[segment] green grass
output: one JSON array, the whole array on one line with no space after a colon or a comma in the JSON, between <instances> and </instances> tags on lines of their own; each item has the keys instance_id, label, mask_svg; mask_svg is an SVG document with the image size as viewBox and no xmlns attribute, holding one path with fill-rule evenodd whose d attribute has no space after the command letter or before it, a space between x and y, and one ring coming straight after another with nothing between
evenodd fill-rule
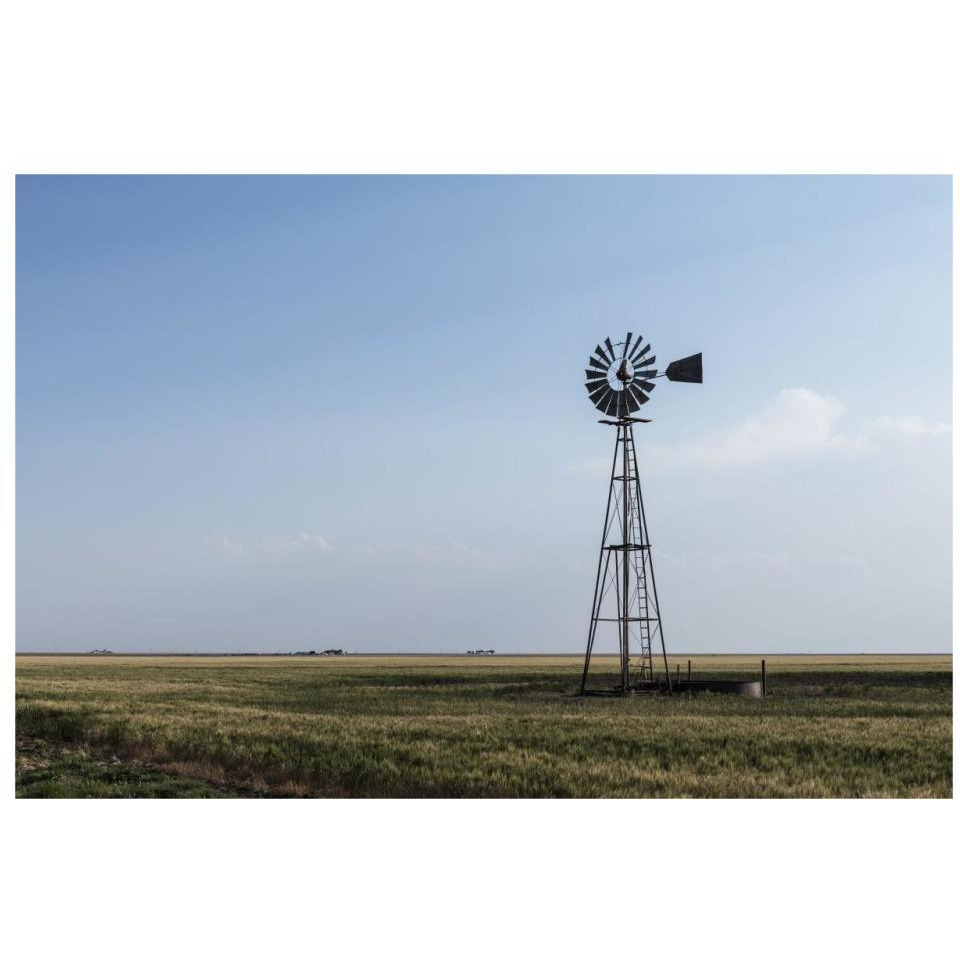
<instances>
[{"instance_id":1,"label":"green grass","mask_svg":"<svg viewBox=\"0 0 960 960\"><path fill-rule=\"evenodd\" d=\"M950 657L768 657L768 697L764 702L714 694L672 697L576 698L579 662L573 657L461 658L411 657L287 658L19 657L17 661L17 733L43 742L140 765L135 769L175 780L154 786L196 796L219 791L285 796L476 797L708 797L951 796L952 784L952 661ZM69 764L55 787L18 780L19 795L109 795L109 783L92 788ZM756 676L759 658L694 658L694 677ZM146 782L121 795L160 795ZM614 661L600 658L595 665L613 677Z\"/></svg>"},{"instance_id":2,"label":"green grass","mask_svg":"<svg viewBox=\"0 0 960 960\"><path fill-rule=\"evenodd\" d=\"M114 757L92 756L83 748L68 749L62 745L20 736L17 742L16 796L26 798L199 798L238 796L234 791L188 777L176 776L135 761L122 761Z\"/></svg>"}]
</instances>

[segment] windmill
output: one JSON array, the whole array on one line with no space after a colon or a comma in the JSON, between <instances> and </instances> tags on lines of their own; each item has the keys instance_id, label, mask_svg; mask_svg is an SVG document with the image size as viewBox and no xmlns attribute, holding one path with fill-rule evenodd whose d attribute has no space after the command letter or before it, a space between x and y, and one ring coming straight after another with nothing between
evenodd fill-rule
<instances>
[{"instance_id":1,"label":"windmill","mask_svg":"<svg viewBox=\"0 0 960 960\"><path fill-rule=\"evenodd\" d=\"M657 688L654 672L654 649L658 646L663 658L667 689L672 691L632 429L635 423L650 423L648 419L632 416L649 400L657 379L694 383L702 383L702 353L671 362L663 373L658 373L650 344L628 332L624 341L614 344L608 338L598 345L588 361L585 386L595 407L609 418L598 422L616 427L617 433L580 693L585 693L593 646L601 625L616 624L620 664L619 692ZM631 677L631 650L637 651L638 668Z\"/></svg>"}]
</instances>

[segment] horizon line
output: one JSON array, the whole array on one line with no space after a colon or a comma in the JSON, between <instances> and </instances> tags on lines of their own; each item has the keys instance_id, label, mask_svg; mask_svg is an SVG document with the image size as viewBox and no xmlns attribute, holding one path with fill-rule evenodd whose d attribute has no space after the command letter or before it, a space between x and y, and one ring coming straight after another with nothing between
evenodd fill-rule
<instances>
[{"instance_id":1,"label":"horizon line","mask_svg":"<svg viewBox=\"0 0 960 960\"><path fill-rule=\"evenodd\" d=\"M433 656L456 657L481 657L485 656L516 657L550 656L583 657L583 652L555 651L486 653L474 654L464 651L455 652L447 651L350 651L337 654L303 651L290 652L278 651L189 651L99 651L15 650L15 656L80 656L101 657L122 656L235 657L240 656L313 657ZM727 656L953 656L953 649L946 651L871 651L867 650L849 651L738 651L704 652L678 651L674 653L667 653L667 657ZM593 655L603 657L618 657L616 651Z\"/></svg>"}]
</instances>

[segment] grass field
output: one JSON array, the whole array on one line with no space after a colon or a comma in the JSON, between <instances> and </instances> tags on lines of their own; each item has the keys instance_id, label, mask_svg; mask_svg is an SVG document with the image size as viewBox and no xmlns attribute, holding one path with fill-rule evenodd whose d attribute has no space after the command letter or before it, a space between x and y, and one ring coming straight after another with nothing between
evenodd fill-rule
<instances>
[{"instance_id":1,"label":"grass field","mask_svg":"<svg viewBox=\"0 0 960 960\"><path fill-rule=\"evenodd\" d=\"M769 697L762 701L715 694L597 698L575 698L580 661L571 657L104 657L24 656L17 657L17 796L618 797L946 797L952 795L952 657L932 656L767 657ZM759 657L693 657L694 678L756 677ZM613 658L594 658L597 673L616 674Z\"/></svg>"}]
</instances>

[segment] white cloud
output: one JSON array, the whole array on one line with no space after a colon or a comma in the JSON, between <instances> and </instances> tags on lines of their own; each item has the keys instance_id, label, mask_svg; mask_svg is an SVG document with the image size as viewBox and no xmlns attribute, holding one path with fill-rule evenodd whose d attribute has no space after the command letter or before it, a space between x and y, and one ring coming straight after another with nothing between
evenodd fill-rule
<instances>
[{"instance_id":1,"label":"white cloud","mask_svg":"<svg viewBox=\"0 0 960 960\"><path fill-rule=\"evenodd\" d=\"M246 544L238 541L227 535L205 536L203 542L222 555L233 557L274 556L289 554L329 553L334 549L325 538L319 535L303 532L293 537L262 540Z\"/></svg>"},{"instance_id":2,"label":"white cloud","mask_svg":"<svg viewBox=\"0 0 960 960\"><path fill-rule=\"evenodd\" d=\"M209 547L215 551L224 555L231 556L241 556L247 554L247 549L245 545L225 535L216 536L208 535L203 538L203 542Z\"/></svg>"},{"instance_id":3,"label":"white cloud","mask_svg":"<svg viewBox=\"0 0 960 960\"><path fill-rule=\"evenodd\" d=\"M734 571L739 574L764 572L789 577L819 573L848 577L868 578L874 574L866 561L860 557L809 552L789 555L783 552L774 553L751 551L721 556L698 551L690 554L678 555L660 551L658 556L665 565L676 569L686 576L705 577L728 571Z\"/></svg>"},{"instance_id":4,"label":"white cloud","mask_svg":"<svg viewBox=\"0 0 960 960\"><path fill-rule=\"evenodd\" d=\"M831 453L851 455L881 449L892 441L915 442L949 434L953 428L947 423L926 421L915 415L883 416L864 422L858 431L844 432L840 427L846 408L840 400L805 388L783 389L764 409L723 430L671 446L651 446L643 453L662 465L743 466ZM584 459L567 464L560 469L563 475L596 477L609 475L611 461L608 457Z\"/></svg>"},{"instance_id":5,"label":"white cloud","mask_svg":"<svg viewBox=\"0 0 960 960\"><path fill-rule=\"evenodd\" d=\"M866 432L870 435L883 435L887 437L897 437L909 440L914 440L923 438L948 434L952 431L951 425L943 422L930 423L915 415L896 416L884 416L868 421L865 425Z\"/></svg>"},{"instance_id":6,"label":"white cloud","mask_svg":"<svg viewBox=\"0 0 960 960\"><path fill-rule=\"evenodd\" d=\"M281 542L283 546L286 546L292 549L323 552L329 552L333 549L327 540L318 534L300 533L298 537L291 541L285 542Z\"/></svg>"},{"instance_id":7,"label":"white cloud","mask_svg":"<svg viewBox=\"0 0 960 960\"><path fill-rule=\"evenodd\" d=\"M706 436L672 447L655 449L655 456L669 461L715 465L734 465L764 463L773 460L803 456L831 450L856 450L863 444L859 438L845 437L838 432L837 425L845 410L844 405L835 398L818 394L806 388L792 388L781 391L767 408L747 418L741 423L712 436Z\"/></svg>"},{"instance_id":8,"label":"white cloud","mask_svg":"<svg viewBox=\"0 0 960 960\"><path fill-rule=\"evenodd\" d=\"M516 561L511 557L457 542L447 543L379 543L358 547L359 556L375 561L387 560L418 565L438 565L450 567L464 567L474 569L508 569L516 566Z\"/></svg>"}]
</instances>

